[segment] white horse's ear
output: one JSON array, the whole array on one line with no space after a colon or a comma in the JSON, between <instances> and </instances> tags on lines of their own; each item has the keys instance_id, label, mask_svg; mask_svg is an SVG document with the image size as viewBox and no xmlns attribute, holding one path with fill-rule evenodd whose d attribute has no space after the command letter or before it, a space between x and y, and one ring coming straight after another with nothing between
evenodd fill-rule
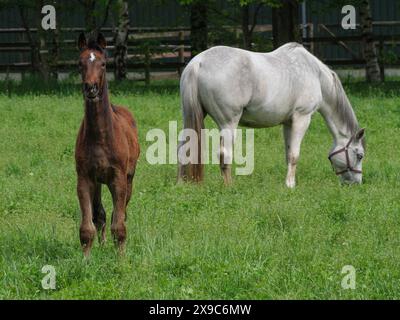
<instances>
[{"instance_id":1,"label":"white horse's ear","mask_svg":"<svg viewBox=\"0 0 400 320\"><path fill-rule=\"evenodd\" d=\"M358 132L357 132L355 136L356 140L362 140L360 139L364 138L365 134L365 128L360 129Z\"/></svg>"}]
</instances>

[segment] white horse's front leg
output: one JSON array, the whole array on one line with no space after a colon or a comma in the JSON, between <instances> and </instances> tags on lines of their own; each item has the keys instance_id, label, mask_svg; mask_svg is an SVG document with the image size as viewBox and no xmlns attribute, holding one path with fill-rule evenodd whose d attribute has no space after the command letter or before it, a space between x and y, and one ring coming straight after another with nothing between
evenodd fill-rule
<instances>
[{"instance_id":1,"label":"white horse's front leg","mask_svg":"<svg viewBox=\"0 0 400 320\"><path fill-rule=\"evenodd\" d=\"M295 178L297 162L299 158L300 150L301 143L310 123L311 115L306 115L294 114L292 120L290 124L284 124L284 136L285 142L286 158L288 166L288 170L286 180L286 185L290 188L294 188L296 184Z\"/></svg>"}]
</instances>

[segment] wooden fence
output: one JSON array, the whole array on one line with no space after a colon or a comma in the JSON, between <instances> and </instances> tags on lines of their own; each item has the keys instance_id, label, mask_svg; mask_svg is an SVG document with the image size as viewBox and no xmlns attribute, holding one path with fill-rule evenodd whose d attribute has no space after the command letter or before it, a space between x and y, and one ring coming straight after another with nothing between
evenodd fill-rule
<instances>
[{"instance_id":1,"label":"wooden fence","mask_svg":"<svg viewBox=\"0 0 400 320\"><path fill-rule=\"evenodd\" d=\"M361 67L365 66L366 62L362 54L362 48L363 38L361 34L345 36L341 35L337 36L333 30L342 27L337 24L318 24L319 33L325 33L327 35L314 37L312 32L308 34L308 37L302 39L304 43L311 43L310 51L317 56L319 56L319 47L325 44L334 44L340 46L349 54L349 58L343 59L322 59L327 65L334 66L344 66ZM394 35L374 35L373 37L377 50L378 62L380 66L381 80L384 81L385 77L385 67L400 67L400 60L398 57L393 61L389 61L386 57L386 47L389 46L399 48L400 42L400 34ZM400 26L400 21L374 21L373 26L383 26L387 27ZM350 44L358 44L358 52L354 51L351 47ZM312 24L310 28L314 28ZM356 28L360 27L356 24Z\"/></svg>"},{"instance_id":2,"label":"wooden fence","mask_svg":"<svg viewBox=\"0 0 400 320\"><path fill-rule=\"evenodd\" d=\"M150 81L150 71L181 71L190 58L190 32L188 28L165 28L161 30L156 28L130 28L130 34L128 40L128 55L127 66L129 71L144 71L146 81ZM72 39L65 39L59 42L59 50L64 53L69 52L72 57L77 50L76 40L78 33L83 32L84 28L65 28L60 31L71 36ZM32 49L28 41L21 41L19 42L0 42L0 55L4 52L11 52L16 54L23 53L29 53ZM30 60L14 63L0 64L0 72L6 73L15 72L24 73L29 71L32 67ZM52 65L57 71L70 71L78 69L76 59L64 59L57 62L56 66ZM112 34L113 30L110 28L105 28L101 30L106 36L108 45L107 50L112 54L115 48L113 36L107 36ZM7 29L0 29L0 34L10 33L19 34L25 34L24 28L9 28ZM110 57L108 63L109 69L113 70L114 66L114 61ZM45 53L50 52L52 48L50 44L48 49L40 52ZM31 29L31 33L36 33L38 29Z\"/></svg>"},{"instance_id":3,"label":"wooden fence","mask_svg":"<svg viewBox=\"0 0 400 320\"><path fill-rule=\"evenodd\" d=\"M157 71L176 71L180 73L190 58L190 28L131 28L128 43L128 59L127 66L129 71L143 72L145 81L150 81L150 72ZM355 66L362 67L366 63L360 54L361 50L354 52L348 44L362 43L362 35L336 36L332 30L335 25L318 25L320 33L324 32L327 36L314 36L314 24L305 25L307 36L303 38L303 42L308 49L328 65L335 66ZM51 66L60 71L69 71L76 70L77 60L73 58L76 51L76 40L78 33L84 31L82 28L65 28L60 31L71 38L62 40L59 45L60 49L63 53L69 52L70 59L64 59L57 62L56 66ZM373 37L377 45L382 78L384 78L384 72L387 62L383 59L386 46L400 45L400 35L378 35ZM319 53L319 48L328 43L343 47L349 54L349 59L324 59ZM11 52L16 54L31 52L31 46L26 40L18 42L0 42L0 53ZM29 61L0 64L0 72L5 73L15 72L24 73L29 71L32 67ZM113 30L105 27L102 31L106 34L108 49L112 53L114 49ZM25 30L21 28L0 29L0 35L9 33L18 34L24 34ZM254 32L270 33L272 29L271 25L258 25ZM114 69L114 63L111 57L108 62L110 70ZM400 22L380 22L385 24L400 25ZM388 64L390 65L399 66L400 60ZM47 50L41 51L45 53L51 50L51 44ZM32 34L37 32L36 28L31 30ZM268 39L272 40L272 35L268 34ZM240 33L240 28L233 29ZM379 25L379 21L374 23Z\"/></svg>"}]
</instances>

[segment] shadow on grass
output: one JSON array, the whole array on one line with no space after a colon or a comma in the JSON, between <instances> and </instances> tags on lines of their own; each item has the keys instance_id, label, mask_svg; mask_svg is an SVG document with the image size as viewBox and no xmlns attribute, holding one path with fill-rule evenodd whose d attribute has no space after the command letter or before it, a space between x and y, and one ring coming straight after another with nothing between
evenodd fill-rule
<instances>
[{"instance_id":1,"label":"shadow on grass","mask_svg":"<svg viewBox=\"0 0 400 320\"><path fill-rule=\"evenodd\" d=\"M40 78L33 77L29 77L20 81L6 80L0 81L0 94L4 94L10 97L15 96L32 95L52 95L67 96L81 93L81 85L79 80L75 79L69 79L61 81L50 81L47 83L43 82ZM179 81L175 79L169 80L154 80L148 86L142 81L126 80L119 82L109 81L109 89L112 94L126 94L126 95L151 93L162 94L174 94L179 92Z\"/></svg>"},{"instance_id":2,"label":"shadow on grass","mask_svg":"<svg viewBox=\"0 0 400 320\"><path fill-rule=\"evenodd\" d=\"M14 95L18 96L29 95L57 95L66 96L76 94L80 94L81 90L80 79L76 76L72 76L66 80L58 81L50 81L46 83L34 76L29 76L20 81L6 80L0 81L0 92L11 97ZM125 95L153 93L160 94L175 94L179 93L179 80L175 79L167 80L154 80L148 86L142 81L126 80L119 82L113 81L109 81L109 88L112 94L116 95L119 94ZM342 79L343 84L348 95L349 94L365 97L396 96L400 96L400 79L394 78L381 83L375 84L367 83L361 80L347 79Z\"/></svg>"},{"instance_id":3,"label":"shadow on grass","mask_svg":"<svg viewBox=\"0 0 400 320\"><path fill-rule=\"evenodd\" d=\"M343 81L343 85L347 94L351 94L356 96L369 97L383 97L400 96L400 80L388 80L381 83L371 84L373 83L367 83L364 81Z\"/></svg>"}]
</instances>

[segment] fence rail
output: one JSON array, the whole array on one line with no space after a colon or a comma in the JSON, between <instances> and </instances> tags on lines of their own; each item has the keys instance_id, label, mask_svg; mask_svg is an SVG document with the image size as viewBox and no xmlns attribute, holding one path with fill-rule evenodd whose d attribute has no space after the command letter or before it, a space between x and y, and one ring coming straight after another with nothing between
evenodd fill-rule
<instances>
[{"instance_id":1,"label":"fence rail","mask_svg":"<svg viewBox=\"0 0 400 320\"><path fill-rule=\"evenodd\" d=\"M185 27L177 27L175 28L129 28L130 34L128 40L128 58L127 67L129 71L144 71L148 80L150 71L161 70L172 70L180 72L190 58L190 29ZM328 29L338 25L318 25L319 28L323 27L328 36L314 36L314 25L306 24L307 36L303 38L303 42L314 54L320 46L328 43L340 45L350 52L350 59L329 59L319 58L327 64L333 66L365 66L365 60L352 51L346 44L362 43L362 35L337 36ZM381 58L387 45L400 45L400 34L396 35L374 35L374 41L376 42L380 59L380 63L383 74L386 66L400 66L400 60L388 63ZM0 54L7 53L19 54L28 53L32 50L30 43L26 40L17 42L0 42ZM28 71L33 67L29 61L14 63L0 64L0 72L19 72L23 73ZM62 71L69 71L76 70L76 62L64 59L50 66ZM63 39L57 46L63 53L76 51L76 39ZM115 30L111 28L105 28L101 30L107 35L108 49L111 53L115 49L112 34ZM4 28L0 30L0 34L25 34L25 28ZM86 31L84 28L61 28L60 32L65 32L65 35ZM272 25L257 25L254 32L272 32ZM400 24L400 22L392 21L384 21L382 22L374 22L374 25L391 26ZM47 48L41 53L47 53L52 50L53 44L49 43ZM110 69L114 68L113 59L109 59L108 64ZM241 28L230 26L231 31ZM33 28L29 30L34 33L39 30ZM272 40L271 36L267 37Z\"/></svg>"}]
</instances>

